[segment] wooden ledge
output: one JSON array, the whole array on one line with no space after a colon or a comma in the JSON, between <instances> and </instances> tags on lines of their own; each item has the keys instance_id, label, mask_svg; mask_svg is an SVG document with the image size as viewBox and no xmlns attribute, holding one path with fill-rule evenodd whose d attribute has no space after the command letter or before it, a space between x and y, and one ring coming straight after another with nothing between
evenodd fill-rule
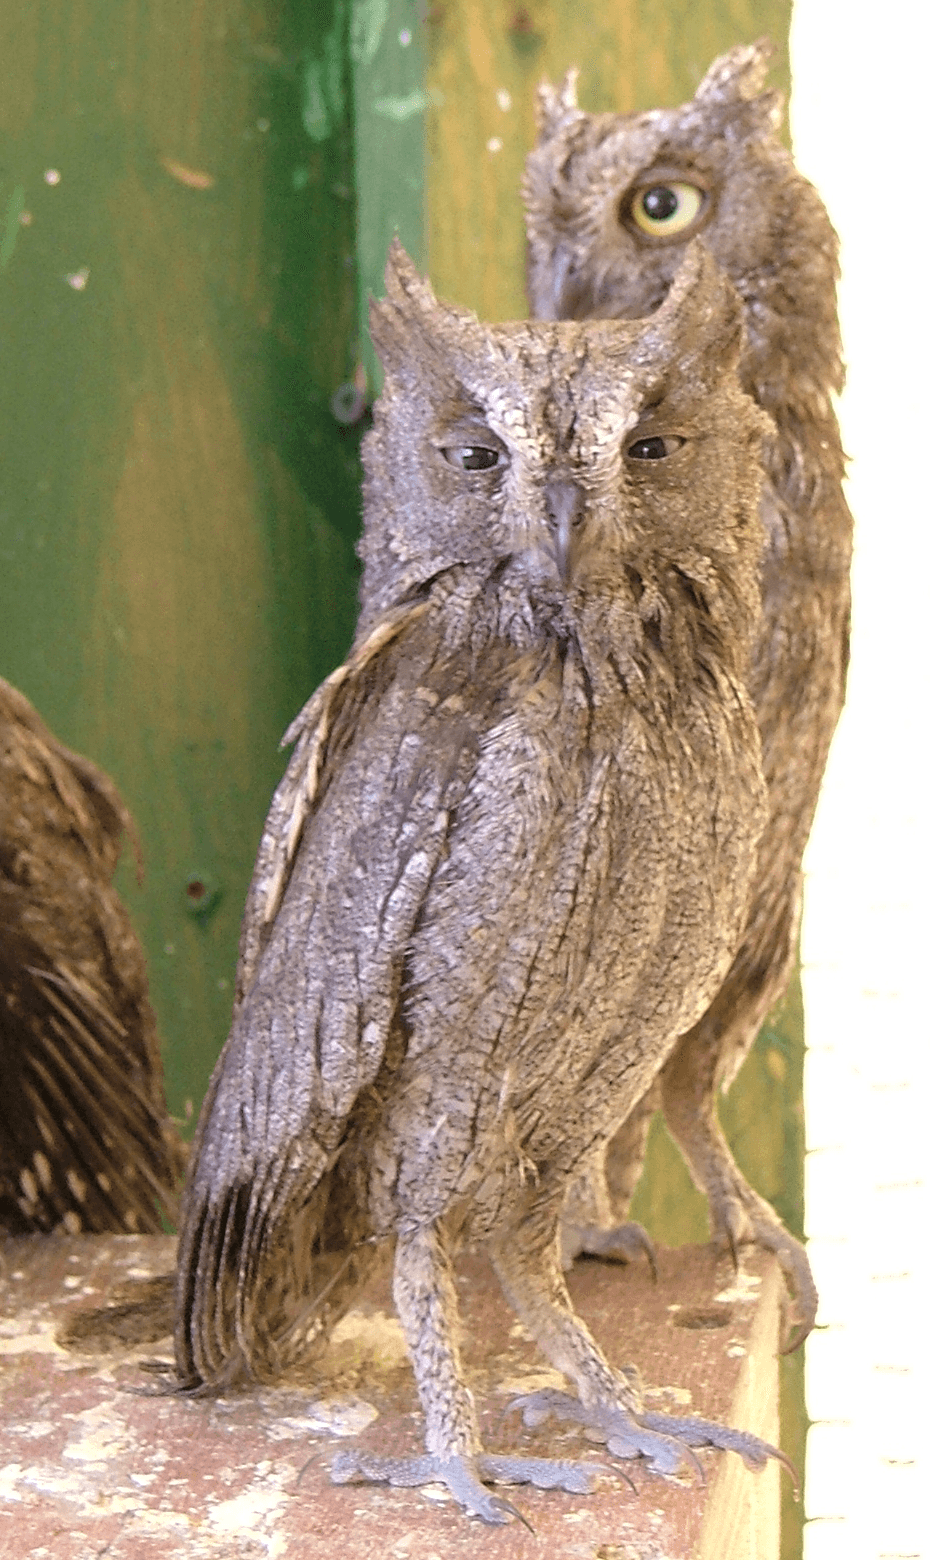
<instances>
[{"instance_id":1,"label":"wooden ledge","mask_svg":"<svg viewBox=\"0 0 930 1560\"><path fill-rule=\"evenodd\" d=\"M60 1349L54 1334L70 1309L106 1302L121 1283L169 1269L174 1248L171 1237L34 1237L7 1241L0 1249L0 1556L41 1560L261 1560L611 1560L778 1560L780 1469L754 1474L734 1455L700 1453L708 1477L704 1487L634 1472L638 1494L613 1475L590 1497L526 1490L510 1491L536 1532L517 1524L491 1530L464 1516L441 1492L331 1485L327 1469L333 1453L357 1434L373 1452L420 1451L420 1415L385 1279L374 1285L337 1331L327 1384L288 1383L215 1402L148 1395L156 1378L140 1370L140 1360L169 1357L167 1342L107 1356L80 1355ZM644 1265L626 1269L585 1261L570 1276L573 1300L614 1362L636 1361L656 1409L716 1417L778 1443L777 1348L780 1281L774 1262L750 1253L738 1278L703 1247L659 1251L660 1281L653 1286ZM460 1264L462 1306L468 1329L466 1356L489 1448L532 1448L542 1455L600 1454L568 1427L524 1431L505 1407L513 1394L558 1381L515 1323L484 1260L467 1256Z\"/></svg>"}]
</instances>

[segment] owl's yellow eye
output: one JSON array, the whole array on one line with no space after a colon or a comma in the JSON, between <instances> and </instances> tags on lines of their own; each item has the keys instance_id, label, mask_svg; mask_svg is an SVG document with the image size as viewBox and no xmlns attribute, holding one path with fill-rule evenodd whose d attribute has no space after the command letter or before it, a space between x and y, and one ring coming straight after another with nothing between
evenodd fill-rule
<instances>
[{"instance_id":1,"label":"owl's yellow eye","mask_svg":"<svg viewBox=\"0 0 930 1560\"><path fill-rule=\"evenodd\" d=\"M705 201L705 192L697 186L686 181L670 180L650 184L635 191L628 210L632 220L641 231L651 236L663 238L680 236L692 225L701 212Z\"/></svg>"}]
</instances>

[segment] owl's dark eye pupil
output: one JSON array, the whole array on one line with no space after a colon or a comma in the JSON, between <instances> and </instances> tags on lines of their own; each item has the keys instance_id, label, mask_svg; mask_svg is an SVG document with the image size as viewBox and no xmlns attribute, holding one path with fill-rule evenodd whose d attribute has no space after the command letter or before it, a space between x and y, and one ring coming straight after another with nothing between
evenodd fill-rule
<instances>
[{"instance_id":1,"label":"owl's dark eye pupil","mask_svg":"<svg viewBox=\"0 0 930 1560\"><path fill-rule=\"evenodd\" d=\"M478 446L472 446L461 449L461 464L463 469L468 471L490 469L498 463L499 455L496 450Z\"/></svg>"},{"instance_id":2,"label":"owl's dark eye pupil","mask_svg":"<svg viewBox=\"0 0 930 1560\"><path fill-rule=\"evenodd\" d=\"M679 199L675 192L668 187L659 185L646 191L642 198L642 208L648 217L654 221L663 221L674 215L678 209Z\"/></svg>"},{"instance_id":3,"label":"owl's dark eye pupil","mask_svg":"<svg viewBox=\"0 0 930 1560\"><path fill-rule=\"evenodd\" d=\"M665 458L670 452L667 442L662 436L651 436L634 441L627 450L628 457L639 460L652 460Z\"/></svg>"}]
</instances>

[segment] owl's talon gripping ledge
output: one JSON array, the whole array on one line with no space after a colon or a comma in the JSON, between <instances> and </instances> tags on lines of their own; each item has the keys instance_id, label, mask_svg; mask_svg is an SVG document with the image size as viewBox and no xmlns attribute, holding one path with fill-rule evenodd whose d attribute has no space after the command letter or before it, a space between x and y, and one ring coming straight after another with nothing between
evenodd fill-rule
<instances>
[{"instance_id":1,"label":"owl's talon gripping ledge","mask_svg":"<svg viewBox=\"0 0 930 1560\"><path fill-rule=\"evenodd\" d=\"M411 1488L433 1483L443 1483L466 1512L492 1525L506 1524L512 1517L534 1531L520 1509L505 1498L491 1494L482 1481L482 1473L492 1478L499 1476L509 1482L536 1482L528 1472L522 1479L510 1465L534 1460L500 1457L455 1457L445 1460L431 1456L393 1458L376 1456L360 1450L348 1450L338 1454L331 1467L331 1481L340 1484L359 1481L385 1482L397 1487ZM557 1487L554 1481L545 1487Z\"/></svg>"},{"instance_id":2,"label":"owl's talon gripping ledge","mask_svg":"<svg viewBox=\"0 0 930 1560\"><path fill-rule=\"evenodd\" d=\"M795 1469L784 1453L754 1435L696 1417L685 1418L648 1412L633 1413L619 1406L601 1405L588 1409L572 1394L546 1389L513 1400L507 1409L521 1412L526 1427L533 1428L550 1416L573 1421L603 1434L608 1451L621 1459L642 1458L651 1471L664 1476L679 1474L688 1463L703 1484L705 1477L704 1470L692 1447L703 1447L737 1452L750 1469L760 1470L771 1457L781 1462L790 1474L797 1490L798 1484Z\"/></svg>"},{"instance_id":3,"label":"owl's talon gripping ledge","mask_svg":"<svg viewBox=\"0 0 930 1560\"><path fill-rule=\"evenodd\" d=\"M579 1227L573 1234L572 1244L573 1254L625 1265L640 1258L645 1258L649 1266L653 1281L657 1281L658 1271L655 1248L648 1234L640 1224L632 1221L607 1228L592 1226Z\"/></svg>"}]
</instances>

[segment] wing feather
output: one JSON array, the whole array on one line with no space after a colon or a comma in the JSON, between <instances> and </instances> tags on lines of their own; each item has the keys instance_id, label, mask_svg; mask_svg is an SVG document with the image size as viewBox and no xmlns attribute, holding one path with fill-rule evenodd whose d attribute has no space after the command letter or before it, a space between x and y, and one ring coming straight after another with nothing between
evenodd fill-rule
<instances>
[{"instance_id":1,"label":"wing feather","mask_svg":"<svg viewBox=\"0 0 930 1560\"><path fill-rule=\"evenodd\" d=\"M287 734L297 745L271 806L246 907L241 949L237 1007L229 1039L216 1067L195 1142L181 1225L176 1346L181 1382L218 1385L239 1368L261 1375L273 1372L277 1343L290 1327L283 1291L311 1306L321 1279L300 1273L325 1212L327 1178L344 1145L347 1122L360 1093L375 1082L396 1023L404 958L455 812L476 764L489 711L478 698L466 712L458 696L462 672L451 673L441 628L418 603L382 621L316 693ZM299 1242L293 1235L294 1220L304 1219Z\"/></svg>"}]
</instances>

